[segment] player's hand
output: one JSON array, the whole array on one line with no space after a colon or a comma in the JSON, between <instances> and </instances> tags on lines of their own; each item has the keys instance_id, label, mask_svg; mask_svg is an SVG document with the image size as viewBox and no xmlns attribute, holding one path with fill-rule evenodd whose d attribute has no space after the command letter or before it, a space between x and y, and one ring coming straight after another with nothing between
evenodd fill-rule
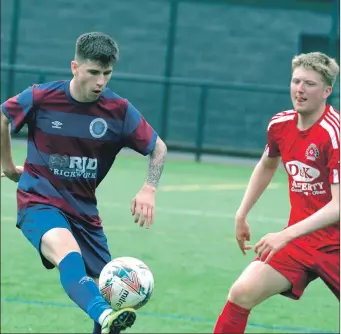
<instances>
[{"instance_id":1,"label":"player's hand","mask_svg":"<svg viewBox=\"0 0 341 334\"><path fill-rule=\"evenodd\" d=\"M132 200L131 205L131 212L134 217L134 222L136 223L140 222L140 226L143 227L145 223L147 230L154 222L154 215L155 199L155 195L156 189L153 187L145 184L142 188Z\"/></svg>"},{"instance_id":2,"label":"player's hand","mask_svg":"<svg viewBox=\"0 0 341 334\"><path fill-rule=\"evenodd\" d=\"M15 182L18 182L24 170L24 167L22 166L15 166L14 169L7 169L9 170L3 169L3 170L1 174L1 178L6 177Z\"/></svg>"},{"instance_id":3,"label":"player's hand","mask_svg":"<svg viewBox=\"0 0 341 334\"><path fill-rule=\"evenodd\" d=\"M252 249L252 245L246 245L245 242L250 240L251 237L250 228L247 222L245 217L243 217L236 215L235 222L235 227L236 239L241 250L244 255L246 255L246 250L248 250Z\"/></svg>"},{"instance_id":4,"label":"player's hand","mask_svg":"<svg viewBox=\"0 0 341 334\"><path fill-rule=\"evenodd\" d=\"M285 230L280 232L274 233L270 233L266 235L262 238L255 244L254 250L258 255L258 256L262 262L265 258L265 263L268 263L274 254L278 251L283 248L291 241L289 237L284 233Z\"/></svg>"}]
</instances>

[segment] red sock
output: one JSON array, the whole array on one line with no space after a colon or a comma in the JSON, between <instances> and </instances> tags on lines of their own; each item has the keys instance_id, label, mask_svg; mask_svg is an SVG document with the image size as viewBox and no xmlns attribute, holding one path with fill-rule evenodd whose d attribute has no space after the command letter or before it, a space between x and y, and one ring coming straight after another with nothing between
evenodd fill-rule
<instances>
[{"instance_id":1,"label":"red sock","mask_svg":"<svg viewBox=\"0 0 341 334\"><path fill-rule=\"evenodd\" d=\"M241 307L229 301L228 301L225 306L222 312L217 321L216 325L214 329L214 334L223 333L232 333L237 334L244 333L247 323L248 317L250 313L250 310Z\"/></svg>"}]
</instances>

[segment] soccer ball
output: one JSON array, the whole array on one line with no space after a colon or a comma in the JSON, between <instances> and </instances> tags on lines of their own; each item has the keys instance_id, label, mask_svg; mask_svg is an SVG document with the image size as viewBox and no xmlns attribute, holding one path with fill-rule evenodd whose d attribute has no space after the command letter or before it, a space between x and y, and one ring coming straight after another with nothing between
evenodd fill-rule
<instances>
[{"instance_id":1,"label":"soccer ball","mask_svg":"<svg viewBox=\"0 0 341 334\"><path fill-rule=\"evenodd\" d=\"M132 257L119 257L108 263L102 270L99 279L99 288L103 297L111 306L114 311L129 307L131 308L138 309L144 306L148 302L152 295L154 288L154 279L150 270L144 262Z\"/></svg>"}]
</instances>

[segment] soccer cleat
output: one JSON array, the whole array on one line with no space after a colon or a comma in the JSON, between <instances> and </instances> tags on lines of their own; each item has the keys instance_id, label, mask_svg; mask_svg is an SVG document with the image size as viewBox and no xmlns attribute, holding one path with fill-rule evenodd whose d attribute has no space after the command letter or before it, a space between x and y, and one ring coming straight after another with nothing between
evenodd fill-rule
<instances>
[{"instance_id":1,"label":"soccer cleat","mask_svg":"<svg viewBox=\"0 0 341 334\"><path fill-rule=\"evenodd\" d=\"M101 334L118 334L122 331L133 325L136 319L136 314L134 309L130 308L126 308L120 310L116 312L113 311L106 316L102 324Z\"/></svg>"}]
</instances>

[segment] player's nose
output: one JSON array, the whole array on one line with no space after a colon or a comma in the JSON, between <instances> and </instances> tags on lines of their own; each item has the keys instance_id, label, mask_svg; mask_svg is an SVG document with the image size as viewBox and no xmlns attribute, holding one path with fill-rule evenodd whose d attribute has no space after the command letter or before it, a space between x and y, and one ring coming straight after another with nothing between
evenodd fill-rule
<instances>
[{"instance_id":1,"label":"player's nose","mask_svg":"<svg viewBox=\"0 0 341 334\"><path fill-rule=\"evenodd\" d=\"M106 81L105 77L103 76L105 75L101 75L101 77L100 75L97 81L97 86L100 88L104 86Z\"/></svg>"},{"instance_id":2,"label":"player's nose","mask_svg":"<svg viewBox=\"0 0 341 334\"><path fill-rule=\"evenodd\" d=\"M305 89L304 84L303 82L302 82L298 84L297 87L297 91L300 92L304 92Z\"/></svg>"}]
</instances>

